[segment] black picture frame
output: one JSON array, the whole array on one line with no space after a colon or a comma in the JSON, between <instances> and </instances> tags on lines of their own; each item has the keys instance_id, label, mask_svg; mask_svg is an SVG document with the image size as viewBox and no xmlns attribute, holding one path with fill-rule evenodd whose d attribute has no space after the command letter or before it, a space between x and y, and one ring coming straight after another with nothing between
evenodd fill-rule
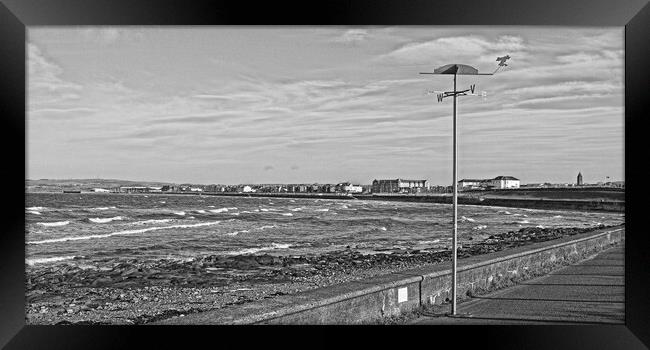
<instances>
[{"instance_id":1,"label":"black picture frame","mask_svg":"<svg viewBox=\"0 0 650 350\"><path fill-rule=\"evenodd\" d=\"M649 198L643 168L646 159L645 120L649 116L647 103L650 74L645 62L650 62L650 7L645 0L613 1L609 0L429 1L418 0L390 1L366 0L272 1L68 0L0 0L0 111L4 134L0 141L4 152L3 177L4 229L0 234L0 345L10 349L35 348L59 349L82 348L130 348L139 343L148 348L173 345L189 348L204 343L211 347L244 346L253 342L270 345L309 347L316 346L381 345L411 346L416 342L428 347L439 347L451 340L454 347L473 347L531 349L585 348L594 349L641 349L650 346L650 310L648 306L650 267L648 236L644 229L646 216L642 200ZM25 179L26 138L26 27L57 25L209 25L255 24L314 25L516 25L625 26L625 164L626 198L625 302L626 318L624 326L549 326L416 327L378 326L297 327L113 326L25 326L24 253L24 189L17 185Z\"/></svg>"}]
</instances>

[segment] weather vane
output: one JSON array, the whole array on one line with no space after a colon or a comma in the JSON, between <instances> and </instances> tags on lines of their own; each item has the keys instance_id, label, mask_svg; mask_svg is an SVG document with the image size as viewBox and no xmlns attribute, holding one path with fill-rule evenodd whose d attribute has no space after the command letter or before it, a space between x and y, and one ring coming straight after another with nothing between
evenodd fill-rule
<instances>
[{"instance_id":1,"label":"weather vane","mask_svg":"<svg viewBox=\"0 0 650 350\"><path fill-rule=\"evenodd\" d=\"M453 97L453 193L453 227L452 250L452 295L451 316L456 316L457 284L457 203L457 125L456 121L457 97L466 95L477 96L475 93L475 84L470 85L469 89L457 91L456 82L457 75L493 75L503 67L507 67L506 61L510 58L509 54L496 59L499 63L496 69L493 73L479 73L476 68L462 64L450 64L437 68L431 73L419 73L422 74L453 74L454 78L454 82L453 91L428 91L428 94L432 92L437 94L438 102L442 102L445 97ZM486 97L486 92L482 92L481 97Z\"/></svg>"},{"instance_id":2,"label":"weather vane","mask_svg":"<svg viewBox=\"0 0 650 350\"><path fill-rule=\"evenodd\" d=\"M446 65L436 69L431 73L423 72L419 74L443 74L466 75L493 75L498 72L502 68L508 66L505 62L512 57L508 55L496 58L499 63L497 67L493 73L478 73L478 70L468 65L454 64ZM481 96L484 100L487 96L487 92L483 91L479 94L475 94L475 84L472 84L468 89L457 91L455 86L454 87L454 91L447 91L427 90L425 94L436 94L438 102L442 102L444 98L448 97L463 96ZM454 79L454 84L455 84L455 77Z\"/></svg>"}]
</instances>

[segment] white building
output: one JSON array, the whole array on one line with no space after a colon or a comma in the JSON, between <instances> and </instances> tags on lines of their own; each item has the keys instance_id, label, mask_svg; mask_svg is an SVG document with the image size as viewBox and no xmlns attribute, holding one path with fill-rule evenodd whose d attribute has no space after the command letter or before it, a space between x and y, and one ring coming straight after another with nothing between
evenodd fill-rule
<instances>
[{"instance_id":1,"label":"white building","mask_svg":"<svg viewBox=\"0 0 650 350\"><path fill-rule=\"evenodd\" d=\"M483 184L485 180L477 179L463 179L458 182L458 187L463 188L467 187L471 188L475 187L479 187Z\"/></svg>"},{"instance_id":2,"label":"white building","mask_svg":"<svg viewBox=\"0 0 650 350\"><path fill-rule=\"evenodd\" d=\"M190 191L195 192L202 192L203 190L204 189L193 187L192 188L191 186Z\"/></svg>"},{"instance_id":3,"label":"white building","mask_svg":"<svg viewBox=\"0 0 650 350\"><path fill-rule=\"evenodd\" d=\"M344 184L343 189L343 191L350 193L362 193L363 191L363 190L362 186L358 185L348 184Z\"/></svg>"},{"instance_id":4,"label":"white building","mask_svg":"<svg viewBox=\"0 0 650 350\"><path fill-rule=\"evenodd\" d=\"M111 190L99 188L94 188L94 192L107 193L111 192L109 191Z\"/></svg>"},{"instance_id":5,"label":"white building","mask_svg":"<svg viewBox=\"0 0 650 350\"><path fill-rule=\"evenodd\" d=\"M245 185L247 186L243 186L242 192L247 193L254 192L254 191L251 186Z\"/></svg>"},{"instance_id":6,"label":"white building","mask_svg":"<svg viewBox=\"0 0 650 350\"><path fill-rule=\"evenodd\" d=\"M519 188L520 186L520 180L511 176L499 176L489 181L490 185L495 189L504 189Z\"/></svg>"}]
</instances>

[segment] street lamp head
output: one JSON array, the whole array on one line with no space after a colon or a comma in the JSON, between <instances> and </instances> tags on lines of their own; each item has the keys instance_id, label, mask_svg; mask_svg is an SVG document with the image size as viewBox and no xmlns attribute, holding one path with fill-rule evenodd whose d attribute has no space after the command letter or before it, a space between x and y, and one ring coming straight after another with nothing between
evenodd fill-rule
<instances>
[{"instance_id":1,"label":"street lamp head","mask_svg":"<svg viewBox=\"0 0 650 350\"><path fill-rule=\"evenodd\" d=\"M471 66L462 64L448 64L435 69L433 74L445 74L468 75L477 75L479 74L477 69Z\"/></svg>"}]
</instances>

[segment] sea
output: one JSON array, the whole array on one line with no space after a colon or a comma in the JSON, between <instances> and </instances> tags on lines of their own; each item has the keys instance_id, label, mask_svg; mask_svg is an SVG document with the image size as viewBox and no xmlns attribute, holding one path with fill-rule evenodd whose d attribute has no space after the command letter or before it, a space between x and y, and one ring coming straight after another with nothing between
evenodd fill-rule
<instances>
[{"instance_id":1,"label":"sea","mask_svg":"<svg viewBox=\"0 0 650 350\"><path fill-rule=\"evenodd\" d=\"M320 254L349 247L370 254L400 249L440 250L450 248L452 232L452 206L444 204L390 201L296 198L238 197L202 195L59 193L27 193L26 198L26 265L71 263L88 265L100 261L131 259L146 260L173 259L190 260L201 256L255 254L288 255ZM587 227L624 223L624 213L612 213L459 205L458 210L458 236L460 245L485 239L493 234L519 230L524 227L554 228L559 227Z\"/></svg>"}]
</instances>

